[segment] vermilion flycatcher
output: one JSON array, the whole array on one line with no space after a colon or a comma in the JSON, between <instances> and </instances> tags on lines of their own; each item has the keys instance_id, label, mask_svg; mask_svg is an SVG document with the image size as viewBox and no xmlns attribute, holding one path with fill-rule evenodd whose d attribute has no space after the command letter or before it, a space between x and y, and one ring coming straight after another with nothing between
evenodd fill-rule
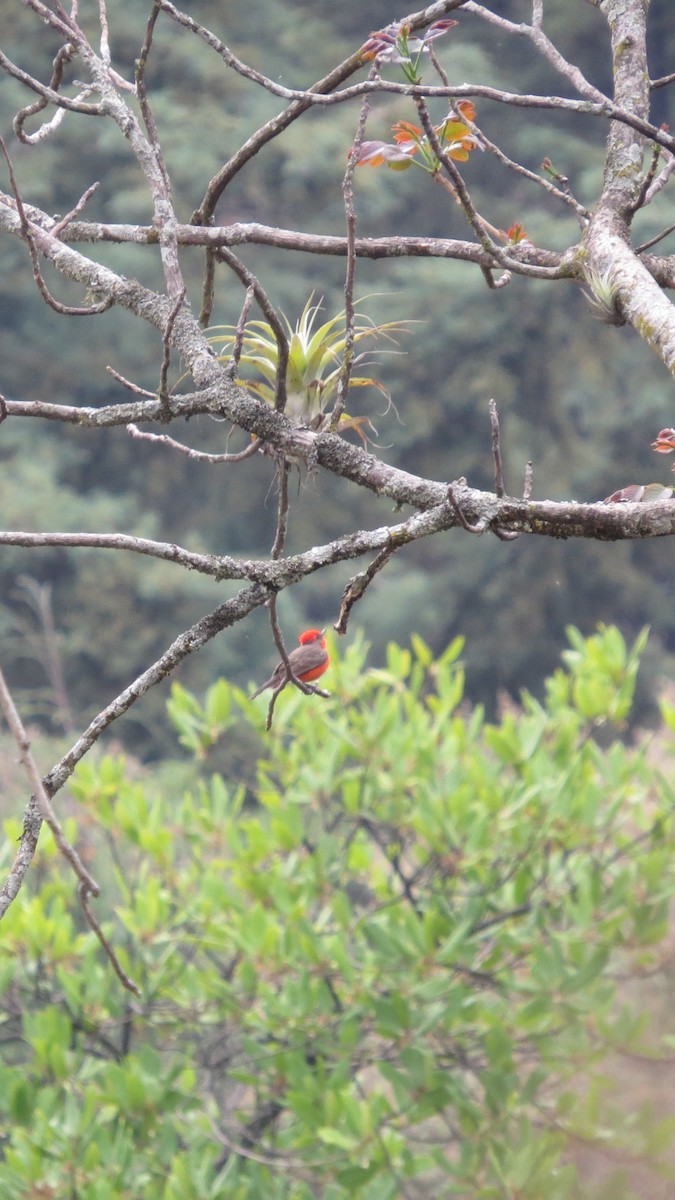
<instances>
[{"instance_id":1,"label":"vermilion flycatcher","mask_svg":"<svg viewBox=\"0 0 675 1200\"><path fill-rule=\"evenodd\" d=\"M323 675L329 666L329 657L325 635L325 630L308 629L299 635L300 645L288 655L289 663L296 678L305 683L311 682ZM252 700L267 689L279 690L288 682L286 666L283 662L279 662L272 676L255 691L251 697Z\"/></svg>"}]
</instances>

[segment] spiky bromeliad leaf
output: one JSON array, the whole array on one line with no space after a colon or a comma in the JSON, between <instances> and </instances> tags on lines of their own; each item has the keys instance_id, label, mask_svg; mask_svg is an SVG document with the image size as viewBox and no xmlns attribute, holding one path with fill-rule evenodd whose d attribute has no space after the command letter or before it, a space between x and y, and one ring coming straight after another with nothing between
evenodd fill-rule
<instances>
[{"instance_id":1,"label":"spiky bromeliad leaf","mask_svg":"<svg viewBox=\"0 0 675 1200\"><path fill-rule=\"evenodd\" d=\"M281 314L289 332L289 356L287 372L287 414L306 423L315 422L336 393L344 363L346 343L345 315L344 310L315 329L316 320L321 308L321 301L315 303L312 293L294 327L285 315ZM238 382L253 395L271 404L275 401L274 387L278 358L278 345L271 326L267 322L255 320L247 323L242 340L242 351L239 365L245 372ZM354 340L358 344L369 338L391 338L391 332L403 332L410 322L393 322L377 325L365 314L357 312ZM231 362L236 340L236 326L222 325L206 330L211 344L219 348L218 361ZM372 377L360 374L350 377L350 387L374 387L390 398L383 384ZM352 366L365 365L364 354L354 357ZM340 425L342 429L362 427L353 423ZM373 349L374 354L386 353L383 349ZM254 377L256 373L263 376L262 381ZM357 418L347 418L351 423Z\"/></svg>"}]
</instances>

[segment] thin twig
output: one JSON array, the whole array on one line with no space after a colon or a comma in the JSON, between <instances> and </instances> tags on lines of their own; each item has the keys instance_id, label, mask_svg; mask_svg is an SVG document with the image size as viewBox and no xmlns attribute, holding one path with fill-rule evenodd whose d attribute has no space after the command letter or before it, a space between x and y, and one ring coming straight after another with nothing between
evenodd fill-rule
<instances>
[{"instance_id":1,"label":"thin twig","mask_svg":"<svg viewBox=\"0 0 675 1200\"><path fill-rule=\"evenodd\" d=\"M186 288L184 284L175 299L168 316L162 340L163 346L163 354L160 375L160 381L157 395L164 412L163 420L168 421L172 418L168 388L168 374L170 365L171 347L171 340L175 323L182 308L186 293Z\"/></svg>"},{"instance_id":2,"label":"thin twig","mask_svg":"<svg viewBox=\"0 0 675 1200\"><path fill-rule=\"evenodd\" d=\"M100 39L100 55L102 60L109 68L111 61L111 57L109 43L109 34L106 4L105 0L99 0L99 21L101 34Z\"/></svg>"},{"instance_id":3,"label":"thin twig","mask_svg":"<svg viewBox=\"0 0 675 1200\"><path fill-rule=\"evenodd\" d=\"M277 523L274 540L271 550L271 557L274 562L281 557L287 534L289 505L288 479L290 468L289 461L285 457L278 463L278 477L279 493L277 517Z\"/></svg>"},{"instance_id":4,"label":"thin twig","mask_svg":"<svg viewBox=\"0 0 675 1200\"><path fill-rule=\"evenodd\" d=\"M505 495L505 491L503 477L503 467L501 454L500 439L499 418L496 403L494 399L490 399L489 404L489 411L491 424L492 442L492 448L495 471L495 491L497 496L501 498Z\"/></svg>"},{"instance_id":5,"label":"thin twig","mask_svg":"<svg viewBox=\"0 0 675 1200\"><path fill-rule=\"evenodd\" d=\"M548 188L553 187L555 191L571 205L575 207L581 229L585 227L591 215L590 210L586 209L577 202L571 189L568 177L562 174L554 165L549 157L545 156L540 166L558 186L556 187L545 180L540 181Z\"/></svg>"},{"instance_id":6,"label":"thin twig","mask_svg":"<svg viewBox=\"0 0 675 1200\"><path fill-rule=\"evenodd\" d=\"M19 842L19 846L0 893L0 919L4 916L21 889L26 874L29 869L36 850L42 821L36 802L32 800L28 805L25 813L22 832Z\"/></svg>"},{"instance_id":7,"label":"thin twig","mask_svg":"<svg viewBox=\"0 0 675 1200\"><path fill-rule=\"evenodd\" d=\"M126 427L127 431L132 437L165 445L193 460L209 464L236 463L246 460L258 452L259 446L257 440L251 443L240 452L215 454L196 450L166 435L159 435L145 431L141 431L135 424L131 423Z\"/></svg>"},{"instance_id":8,"label":"thin twig","mask_svg":"<svg viewBox=\"0 0 675 1200\"><path fill-rule=\"evenodd\" d=\"M442 146L436 130L431 121L426 104L421 98L416 103L422 124L429 142L438 160L444 167L449 177L449 187L459 202L485 253L498 264L506 269L503 275L496 282L491 275L492 267L481 261L479 265L489 287L494 290L503 287L510 281L510 273L515 270L524 275L531 275L532 269L499 245L494 239L504 235L479 214L474 205L460 172ZM549 276L546 268L536 268L541 277ZM444 182L443 176L436 176L440 184Z\"/></svg>"},{"instance_id":9,"label":"thin twig","mask_svg":"<svg viewBox=\"0 0 675 1200\"><path fill-rule=\"evenodd\" d=\"M379 572L386 564L398 548L393 543L383 548L375 557L366 569L351 578L343 591L338 617L333 627L338 635L345 635L350 614L353 607L363 596L367 588Z\"/></svg>"},{"instance_id":10,"label":"thin twig","mask_svg":"<svg viewBox=\"0 0 675 1200\"><path fill-rule=\"evenodd\" d=\"M60 220L51 228L50 232L52 236L59 237L65 229L82 211L91 197L96 191L101 184L98 182L93 182L86 190L75 206Z\"/></svg>"},{"instance_id":11,"label":"thin twig","mask_svg":"<svg viewBox=\"0 0 675 1200\"><path fill-rule=\"evenodd\" d=\"M155 25L160 10L156 0L154 0L153 8L148 19L145 37L137 62L135 78L136 89L143 119L149 141L156 153L157 163L163 177L168 198L171 194L171 184L164 160L160 150L158 133L154 115L150 106L145 85L145 75L149 54L151 49Z\"/></svg>"},{"instance_id":12,"label":"thin twig","mask_svg":"<svg viewBox=\"0 0 675 1200\"><path fill-rule=\"evenodd\" d=\"M78 887L78 895L84 915L90 927L99 941L123 987L137 996L141 996L141 989L125 972L113 947L90 908L89 899L92 890L82 881Z\"/></svg>"},{"instance_id":13,"label":"thin twig","mask_svg":"<svg viewBox=\"0 0 675 1200\"><path fill-rule=\"evenodd\" d=\"M393 846L390 832L385 828L383 837L377 823L369 818L362 816L359 821L360 827L366 830L372 840L381 852L401 885L402 893L417 917L421 919L422 913L413 889L414 877L408 877L402 867L400 854Z\"/></svg>"},{"instance_id":14,"label":"thin twig","mask_svg":"<svg viewBox=\"0 0 675 1200\"><path fill-rule=\"evenodd\" d=\"M215 270L217 259L215 252L211 246L206 248L204 280L202 287L202 296L201 309L199 317L199 323L202 328L206 328L210 323L214 300L215 290Z\"/></svg>"},{"instance_id":15,"label":"thin twig","mask_svg":"<svg viewBox=\"0 0 675 1200\"><path fill-rule=\"evenodd\" d=\"M506 270L500 279L495 281L492 276L490 267L481 261L480 265L487 284L492 289L497 289L505 286L510 280L510 271L517 269L522 274L529 274L531 270L498 244L494 237L504 236L479 214L475 207L461 174L452 159L442 146L436 130L431 121L425 101L418 97L416 104L424 130L430 145L440 164L445 168L450 181L450 188L460 204L468 221L478 238L484 251ZM438 175L438 181L443 183L443 177Z\"/></svg>"},{"instance_id":16,"label":"thin twig","mask_svg":"<svg viewBox=\"0 0 675 1200\"><path fill-rule=\"evenodd\" d=\"M160 10L156 0L147 22L145 38L136 67L135 84L143 120L153 161L154 169L147 167L137 149L137 158L144 172L153 192L156 225L159 231L160 248L168 295L176 298L177 307L176 316L187 290L179 263L176 230L176 217L173 205L171 181L161 148L156 124L145 87L145 73L152 44L155 24Z\"/></svg>"},{"instance_id":17,"label":"thin twig","mask_svg":"<svg viewBox=\"0 0 675 1200\"><path fill-rule=\"evenodd\" d=\"M655 90L669 85L673 82L675 82L675 73L671 73L671 74L661 77L655 80L650 80L650 89Z\"/></svg>"},{"instance_id":18,"label":"thin twig","mask_svg":"<svg viewBox=\"0 0 675 1200\"><path fill-rule=\"evenodd\" d=\"M418 97L416 104L422 125L430 145L440 164L445 168L450 180L450 188L463 210L468 221L485 251L501 265L507 268L511 266L510 258L494 239L492 233L499 237L499 232L481 217L474 205L469 192L460 173L452 159L445 151L442 146L436 130L431 121L425 101ZM488 286L494 290L505 286L510 280L508 269L497 281L493 278L491 268L481 263L481 270ZM437 175L438 182L443 182L443 176Z\"/></svg>"},{"instance_id":19,"label":"thin twig","mask_svg":"<svg viewBox=\"0 0 675 1200\"><path fill-rule=\"evenodd\" d=\"M274 709L278 698L287 685L291 683L306 694L318 695L324 698L329 698L329 693L315 684L305 682L294 674L284 642L278 619L277 608L277 593L275 592L268 602L270 624L277 649L286 671L286 676L279 686L273 690L269 703L265 727L267 733L272 729Z\"/></svg>"},{"instance_id":20,"label":"thin twig","mask_svg":"<svg viewBox=\"0 0 675 1200\"><path fill-rule=\"evenodd\" d=\"M286 670L286 677L281 686L273 690L269 703L265 727L267 733L272 729L274 710L277 699L281 692L288 682L294 679L292 668L289 659L289 655L285 645L277 614L277 596L275 592L268 602L269 620L275 644L281 660Z\"/></svg>"},{"instance_id":21,"label":"thin twig","mask_svg":"<svg viewBox=\"0 0 675 1200\"><path fill-rule=\"evenodd\" d=\"M471 131L476 133L485 149L510 170L536 184L553 196L573 209L583 227L591 217L591 212L577 201L572 193L567 180L562 176L558 176L561 186L557 187L548 180L514 160L504 153L499 146L492 142L476 124L462 116L462 121L468 126Z\"/></svg>"},{"instance_id":22,"label":"thin twig","mask_svg":"<svg viewBox=\"0 0 675 1200\"><path fill-rule=\"evenodd\" d=\"M100 896L100 887L87 870L77 852L66 839L55 813L30 748L31 744L8 687L2 670L0 670L0 706L19 750L19 757L38 805L42 818L50 828L59 851L69 863L80 881L84 883L91 894Z\"/></svg>"},{"instance_id":23,"label":"thin twig","mask_svg":"<svg viewBox=\"0 0 675 1200\"><path fill-rule=\"evenodd\" d=\"M675 170L675 155L668 151L664 151L666 160L662 169L647 190L644 201L645 206L649 205L657 194L664 188Z\"/></svg>"},{"instance_id":24,"label":"thin twig","mask_svg":"<svg viewBox=\"0 0 675 1200\"><path fill-rule=\"evenodd\" d=\"M637 254L641 254L655 245L674 231L675 231L675 223L665 227L667 228L636 248L635 253Z\"/></svg>"},{"instance_id":25,"label":"thin twig","mask_svg":"<svg viewBox=\"0 0 675 1200\"><path fill-rule=\"evenodd\" d=\"M46 122L33 134L27 134L24 129L25 122L30 117L46 109L50 102L46 97L42 96L32 104L23 108L14 116L13 129L19 141L25 144L33 145L44 139L59 126L66 112L65 108L58 108L50 121ZM53 63L53 72L49 87L55 91L60 89L65 65L70 62L76 53L76 48L72 43L68 43L59 49ZM88 87L85 92L89 92Z\"/></svg>"},{"instance_id":26,"label":"thin twig","mask_svg":"<svg viewBox=\"0 0 675 1200\"><path fill-rule=\"evenodd\" d=\"M543 9L540 4L535 4L532 25L514 23L496 14L482 5L471 0L465 0L464 10L498 27L503 31L519 36L523 36L532 41L544 58L586 98L601 103L610 100L607 96L588 82L578 67L566 60L544 33L542 25Z\"/></svg>"},{"instance_id":27,"label":"thin twig","mask_svg":"<svg viewBox=\"0 0 675 1200\"><path fill-rule=\"evenodd\" d=\"M122 969L114 949L103 933L89 906L89 896L99 897L101 888L88 871L74 847L67 840L53 808L47 791L30 748L30 741L6 683L4 675L0 669L0 704L11 732L17 744L20 760L25 770L42 818L51 830L58 850L70 865L79 880L78 896L86 918L124 987L139 996L141 991ZM22 863L25 873L31 860L24 857ZM31 845L35 848L37 841L31 838Z\"/></svg>"},{"instance_id":28,"label":"thin twig","mask_svg":"<svg viewBox=\"0 0 675 1200\"><path fill-rule=\"evenodd\" d=\"M269 702L265 725L265 731L270 733L273 723L274 711L278 697L279 697L283 688L278 688L273 691ZM287 676L287 681L292 678L292 673ZM288 666L286 670L290 670Z\"/></svg>"},{"instance_id":29,"label":"thin twig","mask_svg":"<svg viewBox=\"0 0 675 1200\"><path fill-rule=\"evenodd\" d=\"M663 153L663 149L658 144L652 145L651 159L640 188L639 194L635 200L630 206L629 213L634 214L647 203L647 197L655 179L658 165Z\"/></svg>"},{"instance_id":30,"label":"thin twig","mask_svg":"<svg viewBox=\"0 0 675 1200\"><path fill-rule=\"evenodd\" d=\"M510 158L480 130L475 123L462 114L461 118L474 135L478 137L481 145L495 156L501 163L514 172L537 184L566 203L574 207L578 214L586 219L590 216L589 211L580 207L570 192L560 191L553 185L536 174ZM429 52L430 59L437 73L445 86L449 86L449 78L437 58L433 45L430 45ZM491 288L505 285L503 280L496 284L489 273L484 272L486 280Z\"/></svg>"},{"instance_id":31,"label":"thin twig","mask_svg":"<svg viewBox=\"0 0 675 1200\"><path fill-rule=\"evenodd\" d=\"M280 685L273 690L269 704L265 728L268 733L272 727L274 710L278 696L288 683L292 683L306 694L317 694L327 697L328 693L314 684L306 683L294 674L283 638L278 618L277 605L278 594L275 589L267 604L270 624L275 644L285 669L286 675ZM286 540L289 506L288 481L290 465L284 457L278 468L279 490L277 521L274 541L271 551L272 561L279 561Z\"/></svg>"},{"instance_id":32,"label":"thin twig","mask_svg":"<svg viewBox=\"0 0 675 1200\"><path fill-rule=\"evenodd\" d=\"M236 381L243 345L247 322L255 295L255 290L251 284L247 289L240 313L235 332L233 347L226 372L232 381Z\"/></svg>"},{"instance_id":33,"label":"thin twig","mask_svg":"<svg viewBox=\"0 0 675 1200\"><path fill-rule=\"evenodd\" d=\"M356 237L356 213L354 201L353 179L360 148L364 138L370 105L370 98L366 96L362 102L357 129L348 156L347 165L342 186L347 235L347 261L344 290L345 306L345 334L343 358L338 381L336 397L330 418L329 429L334 432L338 425L346 404L354 358L355 331L354 286L356 267L355 241ZM371 68L370 77L375 77L378 69L374 62Z\"/></svg>"},{"instance_id":34,"label":"thin twig","mask_svg":"<svg viewBox=\"0 0 675 1200\"><path fill-rule=\"evenodd\" d=\"M57 312L64 315L79 316L97 315L109 309L113 303L113 296L109 295L106 300L96 305L85 307L76 307L64 305L51 296L42 275L37 252L29 223L19 191L11 160L4 141L0 136L0 148L7 164L10 181L14 196L21 227L21 234L29 249L33 271L33 276L39 291L46 303Z\"/></svg>"},{"instance_id":35,"label":"thin twig","mask_svg":"<svg viewBox=\"0 0 675 1200\"><path fill-rule=\"evenodd\" d=\"M38 621L44 653L44 669L50 684L60 723L65 734L72 734L76 728L68 696L58 636L52 608L52 588L50 583L41 584L34 577L21 575L17 582L27 595L28 602L33 609Z\"/></svg>"},{"instance_id":36,"label":"thin twig","mask_svg":"<svg viewBox=\"0 0 675 1200\"><path fill-rule=\"evenodd\" d=\"M493 532L499 541L507 542L514 541L519 538L520 534L518 531L508 531L495 526Z\"/></svg>"},{"instance_id":37,"label":"thin twig","mask_svg":"<svg viewBox=\"0 0 675 1200\"><path fill-rule=\"evenodd\" d=\"M537 109L556 109L585 114L623 123L675 153L675 137L606 99L596 102L589 100L575 100L560 96L513 93L487 85L465 84L448 88L406 84L379 78L335 91L338 84L364 64L358 51L309 91L285 89L283 95L295 98L286 110L270 121L248 140L210 183L202 207L193 214L193 223L208 225L220 195L233 176L258 152L262 145L283 132L286 127L312 105L328 106L348 102L354 98L378 92L417 98L446 98L481 97L505 104ZM15 65L0 50L0 68L55 104L76 111L93 115L103 115L103 107L72 101L42 84ZM42 5L37 9L35 0L23 0L38 11L47 13L46 20L53 15ZM449 11L468 0L458 0L454 5L449 1L444 11Z\"/></svg>"},{"instance_id":38,"label":"thin twig","mask_svg":"<svg viewBox=\"0 0 675 1200\"><path fill-rule=\"evenodd\" d=\"M447 495L453 509L461 527L467 532L480 536L485 532L486 524L482 520L472 524L468 521L457 499L453 484L447 484Z\"/></svg>"},{"instance_id":39,"label":"thin twig","mask_svg":"<svg viewBox=\"0 0 675 1200\"><path fill-rule=\"evenodd\" d=\"M103 115L103 109L99 103L93 104L86 103L81 100L81 96L90 95L93 89L88 84L76 98L70 98L62 95L57 91L41 82L17 66L0 49L0 68L8 74L39 95L47 104L52 103L58 108L83 114L99 116ZM51 126L56 128L56 122L52 118ZM33 140L39 140L38 134L32 136ZM26 110L24 109L18 115L20 119ZM26 135L19 140L25 140L32 135Z\"/></svg>"},{"instance_id":40,"label":"thin twig","mask_svg":"<svg viewBox=\"0 0 675 1200\"><path fill-rule=\"evenodd\" d=\"M341 93L335 90L364 65L360 47L355 53L351 55L306 91L283 90L271 80L257 80L266 88L292 101L285 110L265 123L240 147L209 183L199 208L193 215L193 224L209 224L221 195L236 174L270 141L277 137L316 102L336 99ZM200 36L204 36L204 32L193 20L177 10L166 0L160 0L163 10ZM412 32L428 24L427 9L406 17L406 24ZM435 14L441 16L461 6L466 0L447 0L441 10ZM376 90L381 81L365 80L365 90ZM208 36L209 45L213 45L213 35ZM229 65L236 66L231 60Z\"/></svg>"},{"instance_id":41,"label":"thin twig","mask_svg":"<svg viewBox=\"0 0 675 1200\"><path fill-rule=\"evenodd\" d=\"M489 234L487 227L475 208L461 175L451 158L444 151L437 133L432 123L426 103L422 98L417 98L416 105L421 122L430 145L439 162L444 166L448 174L453 191L457 197L467 219L483 248L501 262L501 249Z\"/></svg>"},{"instance_id":42,"label":"thin twig","mask_svg":"<svg viewBox=\"0 0 675 1200\"><path fill-rule=\"evenodd\" d=\"M281 1168L298 1171L306 1168L307 1164L301 1160L292 1157L281 1152L266 1154L253 1150L239 1141L235 1141L211 1122L211 1127L215 1137L227 1150L245 1159L271 1167L277 1171ZM320 1166L324 1167L326 1163L322 1161Z\"/></svg>"},{"instance_id":43,"label":"thin twig","mask_svg":"<svg viewBox=\"0 0 675 1200\"><path fill-rule=\"evenodd\" d=\"M492 439L492 448L495 471L495 492L499 499L504 498L505 490L503 476L503 468L501 452L499 418L495 399L490 399L489 405ZM495 526L493 531L500 541L512 541L519 537L518 532L506 531Z\"/></svg>"},{"instance_id":44,"label":"thin twig","mask_svg":"<svg viewBox=\"0 0 675 1200\"><path fill-rule=\"evenodd\" d=\"M289 506L288 480L290 465L284 456L278 464L278 480L279 492L275 536L271 551L271 558L276 561L280 558L286 538ZM273 690L268 709L266 724L266 732L270 730L272 726L274 709L278 695L288 681L294 678L279 622L277 610L277 592L270 597L268 604L270 626L275 644L286 670L286 678L281 687Z\"/></svg>"},{"instance_id":45,"label":"thin twig","mask_svg":"<svg viewBox=\"0 0 675 1200\"><path fill-rule=\"evenodd\" d=\"M449 77L439 62L433 42L428 43L429 58L436 72L440 78L444 86L449 87Z\"/></svg>"},{"instance_id":46,"label":"thin twig","mask_svg":"<svg viewBox=\"0 0 675 1200\"><path fill-rule=\"evenodd\" d=\"M144 397L153 400L157 400L157 393L142 388L123 376L110 365L106 365L106 371L127 389L136 395Z\"/></svg>"},{"instance_id":47,"label":"thin twig","mask_svg":"<svg viewBox=\"0 0 675 1200\"><path fill-rule=\"evenodd\" d=\"M266 602L270 591L266 585L255 584L240 590L234 597L226 601L186 630L174 640L164 653L96 715L71 748L48 773L44 781L48 793L51 797L64 785L78 763L110 726L144 695L174 671L183 660L220 633L246 617L249 613Z\"/></svg>"},{"instance_id":48,"label":"thin twig","mask_svg":"<svg viewBox=\"0 0 675 1200\"><path fill-rule=\"evenodd\" d=\"M275 409L279 412L283 412L286 406L287 394L286 378L289 354L289 343L286 331L282 322L264 289L257 278L228 247L220 246L215 254L217 258L227 263L246 287L252 289L257 302L273 331L277 344L277 364L275 384Z\"/></svg>"},{"instance_id":49,"label":"thin twig","mask_svg":"<svg viewBox=\"0 0 675 1200\"><path fill-rule=\"evenodd\" d=\"M70 13L67 12L64 5L61 0L52 0L56 18L61 18L65 30L70 29L77 29L82 34L77 25L77 21L79 14L79 0L71 0L71 9ZM45 6L41 3L36 3L35 0L26 0L29 6L39 13ZM63 28L58 23L52 22L55 28Z\"/></svg>"}]
</instances>

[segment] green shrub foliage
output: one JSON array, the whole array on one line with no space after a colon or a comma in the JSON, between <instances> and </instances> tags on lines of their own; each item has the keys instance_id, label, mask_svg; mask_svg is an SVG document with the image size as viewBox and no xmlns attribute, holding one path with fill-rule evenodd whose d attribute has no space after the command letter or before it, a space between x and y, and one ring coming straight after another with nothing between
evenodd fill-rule
<instances>
[{"instance_id":1,"label":"green shrub foliage","mask_svg":"<svg viewBox=\"0 0 675 1200\"><path fill-rule=\"evenodd\" d=\"M66 828L104 887L96 912L143 996L126 993L78 913L73 879L43 832L37 865L4 922L1 968L0 1193L6 1200L70 1196L83 1200L295 1200L440 1196L561 1200L588 1195L568 1151L579 1140L615 1148L659 1168L674 1124L606 1082L622 1051L658 1056L660 1045L651 1008L629 982L644 973L654 995L674 880L672 790L643 752L617 740L629 711L643 637L630 651L616 629L601 629L587 641L572 630L563 666L548 681L544 704L526 694L493 724L463 704L459 639L437 660L417 637L409 650L390 645L386 669L367 670L364 644L336 650L328 701L289 689L278 700L272 733L263 734L266 706L220 680L202 701L175 685L169 709L179 737L195 758L187 789L185 764L163 765L155 779L113 755L81 763L74 781ZM218 742L245 736L261 755L248 783L224 779L209 768ZM613 1176L611 1196L630 1196L630 1182ZM11 858L18 823L8 820L5 859Z\"/></svg>"}]
</instances>

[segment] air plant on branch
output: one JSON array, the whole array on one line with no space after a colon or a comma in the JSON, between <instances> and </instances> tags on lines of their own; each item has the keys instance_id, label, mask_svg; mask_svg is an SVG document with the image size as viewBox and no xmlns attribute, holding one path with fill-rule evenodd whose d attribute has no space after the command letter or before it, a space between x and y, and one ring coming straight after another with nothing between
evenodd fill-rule
<instances>
[{"instance_id":1,"label":"air plant on branch","mask_svg":"<svg viewBox=\"0 0 675 1200\"><path fill-rule=\"evenodd\" d=\"M626 325L626 320L620 307L616 285L610 268L601 273L590 267L586 267L584 274L590 290L582 289L582 292L595 316L604 324L618 326Z\"/></svg>"},{"instance_id":2,"label":"air plant on branch","mask_svg":"<svg viewBox=\"0 0 675 1200\"><path fill-rule=\"evenodd\" d=\"M304 424L319 428L328 421L327 408L334 401L345 366L346 331L344 310L315 328L321 305L311 294L297 322L292 326L285 314L281 314L289 335L289 352L286 379L286 414ZM275 388L279 348L271 325L261 320L253 320L246 323L242 339L238 382L255 398L274 405L276 399ZM392 342L391 332L403 332L411 322L391 322L378 325L358 311L355 315L354 345L370 339L385 338ZM207 332L209 342L219 350L218 361L225 363L231 362L236 343L236 327L229 325L213 326ZM354 417L342 412L338 426L338 433L352 429L365 441L364 425L374 429L367 416ZM389 406L392 402L389 393L380 381L368 375L350 374L348 387L374 387L385 397ZM362 368L372 361L363 351L352 358L351 368ZM372 354L397 353L393 350L374 349Z\"/></svg>"}]
</instances>

